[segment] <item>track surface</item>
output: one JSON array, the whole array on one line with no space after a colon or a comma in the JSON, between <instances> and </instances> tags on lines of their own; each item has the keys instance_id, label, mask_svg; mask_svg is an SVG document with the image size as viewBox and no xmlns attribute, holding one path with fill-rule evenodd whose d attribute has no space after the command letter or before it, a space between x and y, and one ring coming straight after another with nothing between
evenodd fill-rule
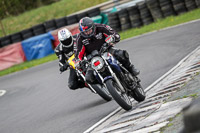
<instances>
[{"instance_id":1,"label":"track surface","mask_svg":"<svg viewBox=\"0 0 200 133\"><path fill-rule=\"evenodd\" d=\"M113 101L107 103L97 95L93 94L86 88L75 91L68 90L67 84L68 72L64 73L60 75L58 69L58 61L54 61L49 63L48 63L26 70L2 77L0 77L0 90L6 90L6 94L0 97L0 132L5 133L64 133L68 132L73 133L79 133L84 131L118 107L118 105ZM140 79L141 77L144 88L148 87L153 82L164 74L179 62L183 58L200 45L200 20L192 23L161 31L135 38L130 39L123 41L117 45L118 48L125 49L130 53L130 57L135 66L141 70Z\"/></svg>"}]
</instances>

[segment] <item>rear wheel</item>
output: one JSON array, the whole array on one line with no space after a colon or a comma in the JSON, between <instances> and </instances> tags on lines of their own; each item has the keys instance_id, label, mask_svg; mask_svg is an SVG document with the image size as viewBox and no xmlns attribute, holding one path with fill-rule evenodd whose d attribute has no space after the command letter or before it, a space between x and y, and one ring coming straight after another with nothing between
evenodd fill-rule
<instances>
[{"instance_id":1,"label":"rear wheel","mask_svg":"<svg viewBox=\"0 0 200 133\"><path fill-rule=\"evenodd\" d=\"M128 111L128 110L132 109L132 103L129 97L126 93L121 91L117 83L115 82L111 79L110 79L106 81L106 85L108 89L108 90L117 103L124 109Z\"/></svg>"},{"instance_id":2,"label":"rear wheel","mask_svg":"<svg viewBox=\"0 0 200 133\"><path fill-rule=\"evenodd\" d=\"M140 83L138 83L138 87L134 89L131 93L131 95L136 101L141 102L145 100L146 95Z\"/></svg>"}]
</instances>

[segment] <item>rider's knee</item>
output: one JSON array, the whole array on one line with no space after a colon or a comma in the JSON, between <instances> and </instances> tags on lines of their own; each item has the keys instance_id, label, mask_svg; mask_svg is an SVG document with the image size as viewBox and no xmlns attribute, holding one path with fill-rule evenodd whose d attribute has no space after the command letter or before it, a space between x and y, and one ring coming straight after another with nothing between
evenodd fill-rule
<instances>
[{"instance_id":1,"label":"rider's knee","mask_svg":"<svg viewBox=\"0 0 200 133\"><path fill-rule=\"evenodd\" d=\"M116 50L114 53L115 58L120 61L124 61L128 59L129 59L129 55L127 51L125 50Z\"/></svg>"}]
</instances>

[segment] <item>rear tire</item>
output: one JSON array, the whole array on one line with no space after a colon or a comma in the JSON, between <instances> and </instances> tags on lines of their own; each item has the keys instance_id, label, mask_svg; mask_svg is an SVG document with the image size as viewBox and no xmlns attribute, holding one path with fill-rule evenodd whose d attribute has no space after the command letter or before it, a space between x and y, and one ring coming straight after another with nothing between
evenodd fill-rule
<instances>
[{"instance_id":1,"label":"rear tire","mask_svg":"<svg viewBox=\"0 0 200 133\"><path fill-rule=\"evenodd\" d=\"M132 109L132 103L129 98L127 94L125 93L126 94L122 94L119 90L118 92L119 88L118 85L111 79L110 79L105 82L108 89L108 90L114 99L123 109L127 110L127 111Z\"/></svg>"},{"instance_id":2,"label":"rear tire","mask_svg":"<svg viewBox=\"0 0 200 133\"><path fill-rule=\"evenodd\" d=\"M144 101L146 96L144 91L140 83L138 83L138 87L134 89L131 93L131 95L136 101L140 102Z\"/></svg>"}]
</instances>

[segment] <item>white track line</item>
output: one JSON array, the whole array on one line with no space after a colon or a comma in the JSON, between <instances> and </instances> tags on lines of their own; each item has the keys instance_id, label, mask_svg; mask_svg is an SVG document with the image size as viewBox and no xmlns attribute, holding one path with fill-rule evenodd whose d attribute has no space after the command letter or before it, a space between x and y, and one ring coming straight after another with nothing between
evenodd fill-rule
<instances>
[{"instance_id":1,"label":"white track line","mask_svg":"<svg viewBox=\"0 0 200 133\"><path fill-rule=\"evenodd\" d=\"M2 96L7 92L5 90L0 90L0 96Z\"/></svg>"},{"instance_id":2,"label":"white track line","mask_svg":"<svg viewBox=\"0 0 200 133\"><path fill-rule=\"evenodd\" d=\"M145 93L146 92L148 91L162 80L168 75L171 73L187 59L194 53L199 49L200 49L200 46L198 47L184 58L175 66L166 73L153 83L145 89ZM114 111L102 119L91 127L82 133L89 133L101 124L114 115L121 110L121 107L118 108ZM165 28L160 30L159 31L161 31L174 28L177 27L188 24L200 21L200 19L196 19L198 20L195 20L181 24L170 27ZM152 31L154 32L151 32L141 35L131 38L130 38L123 40L122 41L122 42L125 41L135 38L141 37L147 35L157 32L158 31Z\"/></svg>"},{"instance_id":3,"label":"white track line","mask_svg":"<svg viewBox=\"0 0 200 133\"><path fill-rule=\"evenodd\" d=\"M91 127L82 133L89 133L101 124L114 115L121 110L121 107L118 108L114 111L102 119Z\"/></svg>"}]
</instances>

